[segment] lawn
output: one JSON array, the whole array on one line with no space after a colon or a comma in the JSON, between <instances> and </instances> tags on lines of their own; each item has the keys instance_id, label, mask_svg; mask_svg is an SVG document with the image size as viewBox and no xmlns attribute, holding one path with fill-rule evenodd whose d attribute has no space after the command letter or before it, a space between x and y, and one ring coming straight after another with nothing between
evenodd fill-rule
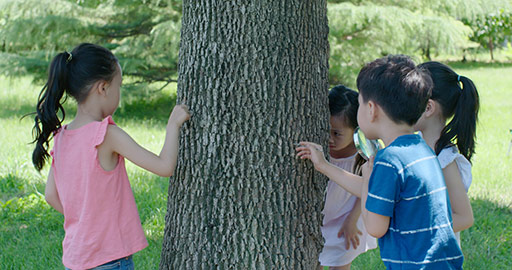
<instances>
[{"instance_id":1,"label":"lawn","mask_svg":"<svg viewBox=\"0 0 512 270\"><path fill-rule=\"evenodd\" d=\"M43 195L48 167L39 174L31 165L31 131L33 120L30 116L20 120L22 116L32 111L41 86L33 84L29 78L0 78L0 225L0 269L63 269L61 262L61 243L64 233L62 227L63 217L47 205ZM473 182L469 194L475 216L475 225L462 233L462 248L465 256L464 269L510 269L512 264L512 154L506 155L512 136L512 99L510 95L512 84L512 64L467 63L453 62L452 66L461 74L473 79L479 90L481 101L481 109L476 152L473 162ZM150 246L133 257L138 269L157 269L160 257L169 180L144 171L127 162L127 167L145 232ZM175 90L171 88L151 94L151 99L133 101L122 105L113 117L117 123L145 147L158 152L163 143L166 120L175 100ZM374 250L359 257L354 261L353 269L383 269L378 252ZM68 121L74 113L72 101L67 103Z\"/></svg>"}]
</instances>

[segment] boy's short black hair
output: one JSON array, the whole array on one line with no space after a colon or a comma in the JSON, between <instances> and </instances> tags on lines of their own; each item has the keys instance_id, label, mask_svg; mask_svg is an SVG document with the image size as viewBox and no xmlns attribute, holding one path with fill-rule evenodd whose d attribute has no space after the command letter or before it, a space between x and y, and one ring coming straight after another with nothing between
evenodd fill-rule
<instances>
[{"instance_id":1,"label":"boy's short black hair","mask_svg":"<svg viewBox=\"0 0 512 270\"><path fill-rule=\"evenodd\" d=\"M361 70L357 79L357 86L364 102L371 100L379 105L391 119L396 123L405 123L411 126L415 124L425 110L429 98L430 98L433 85L432 79L428 73L414 64L410 57L403 55L389 55L385 57L377 59L365 65Z\"/></svg>"}]
</instances>

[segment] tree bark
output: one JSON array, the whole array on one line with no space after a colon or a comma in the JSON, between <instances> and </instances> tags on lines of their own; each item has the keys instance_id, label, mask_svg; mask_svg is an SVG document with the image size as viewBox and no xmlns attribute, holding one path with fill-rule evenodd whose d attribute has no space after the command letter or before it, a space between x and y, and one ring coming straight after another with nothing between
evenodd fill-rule
<instances>
[{"instance_id":1,"label":"tree bark","mask_svg":"<svg viewBox=\"0 0 512 270\"><path fill-rule=\"evenodd\" d=\"M184 0L183 8L178 86L178 101L189 105L193 118L183 126L178 165L169 187L168 206L161 258L160 269L315 269L323 240L320 232L321 212L326 179L314 171L312 165L295 157L295 144L302 140L310 140L326 145L328 138L328 30L325 0L248 1Z\"/></svg>"}]
</instances>

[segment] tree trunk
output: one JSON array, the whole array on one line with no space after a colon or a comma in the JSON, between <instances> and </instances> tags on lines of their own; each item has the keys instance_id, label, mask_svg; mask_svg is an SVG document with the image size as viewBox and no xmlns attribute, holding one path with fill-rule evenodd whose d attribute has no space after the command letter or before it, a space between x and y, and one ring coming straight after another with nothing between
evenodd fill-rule
<instances>
[{"instance_id":1,"label":"tree trunk","mask_svg":"<svg viewBox=\"0 0 512 270\"><path fill-rule=\"evenodd\" d=\"M489 46L490 52L491 62L494 61L493 52L493 47L494 49L492 36L489 36Z\"/></svg>"},{"instance_id":2,"label":"tree trunk","mask_svg":"<svg viewBox=\"0 0 512 270\"><path fill-rule=\"evenodd\" d=\"M178 101L189 104L193 118L185 124L182 132L178 166L169 186L168 206L160 269L314 269L323 240L320 233L321 215L326 178L315 172L310 163L295 158L295 144L302 140L311 140L326 145L328 138L328 30L325 0L246 1L184 0L183 5L178 88Z\"/></svg>"}]
</instances>

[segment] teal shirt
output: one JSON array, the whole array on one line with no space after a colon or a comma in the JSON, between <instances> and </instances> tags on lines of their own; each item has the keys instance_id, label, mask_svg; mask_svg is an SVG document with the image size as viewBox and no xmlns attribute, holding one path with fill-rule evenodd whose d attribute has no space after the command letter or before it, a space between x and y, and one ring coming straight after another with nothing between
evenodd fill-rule
<instances>
[{"instance_id":1,"label":"teal shirt","mask_svg":"<svg viewBox=\"0 0 512 270\"><path fill-rule=\"evenodd\" d=\"M390 222L388 230L384 236L379 239L381 258L388 269L462 269L463 256L452 229L451 212L446 186L441 168L435 154L419 135L410 134L399 137L387 147L379 151L376 156L373 171L370 177L366 207L368 211L390 217Z\"/></svg>"}]
</instances>

